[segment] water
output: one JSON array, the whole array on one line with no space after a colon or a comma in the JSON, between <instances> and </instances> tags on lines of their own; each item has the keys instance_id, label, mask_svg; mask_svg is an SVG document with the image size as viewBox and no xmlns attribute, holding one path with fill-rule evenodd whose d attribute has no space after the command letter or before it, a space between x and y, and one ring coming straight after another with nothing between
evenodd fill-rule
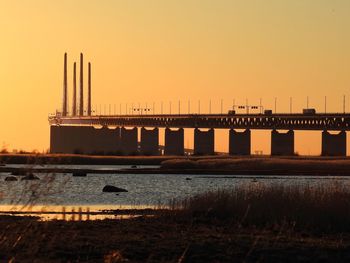
<instances>
[{"instance_id":1,"label":"water","mask_svg":"<svg viewBox=\"0 0 350 263\"><path fill-rule=\"evenodd\" d=\"M74 177L70 174L59 173L55 174L35 174L41 180L29 181L21 181L20 175L17 181L4 181L5 177L11 175L7 173L0 173L0 211L6 211L42 207L56 207L56 211L60 207L89 207L91 211L105 209L134 208L143 208L169 204L172 199L179 199L210 190L229 188L243 184L261 184L265 185L278 184L314 185L336 181L342 184L350 185L349 177L331 177L319 176L315 177L305 176L266 176L262 177L246 176L201 175L165 174L89 174L85 177ZM69 165L47 165L41 167L74 168L99 169L103 170L129 168L131 165L125 166ZM103 187L108 184L127 189L127 193L106 193L102 192ZM28 167L25 165L8 165L14 167ZM146 166L137 166L141 169Z\"/></svg>"}]
</instances>

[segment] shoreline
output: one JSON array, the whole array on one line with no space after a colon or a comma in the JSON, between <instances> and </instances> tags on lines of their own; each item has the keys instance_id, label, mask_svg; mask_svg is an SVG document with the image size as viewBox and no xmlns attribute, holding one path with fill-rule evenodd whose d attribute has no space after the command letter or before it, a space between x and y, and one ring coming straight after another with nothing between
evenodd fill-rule
<instances>
[{"instance_id":1,"label":"shoreline","mask_svg":"<svg viewBox=\"0 0 350 263\"><path fill-rule=\"evenodd\" d=\"M211 170L205 169L179 169L145 168L121 169L102 170L96 169L65 168L29 168L0 167L0 173L22 173L19 175L12 175L15 176L24 176L24 174L35 173L55 174L60 173L66 174L80 172L87 174L108 174L112 175L125 174L164 174L193 175L222 175L226 178L264 177L271 176L327 176L331 177L338 176L350 176L350 170L329 171L319 170L304 171L294 170L285 170L281 169L275 170L225 170L215 169ZM224 178L222 177L212 177L215 178Z\"/></svg>"},{"instance_id":2,"label":"shoreline","mask_svg":"<svg viewBox=\"0 0 350 263\"><path fill-rule=\"evenodd\" d=\"M170 174L197 175L212 175L235 176L285 176L289 175L296 176L350 176L350 157L299 157L295 156L291 157L265 157L261 156L257 157L253 156L246 157L238 156L233 157L231 156L166 156L148 157L140 156L125 157L118 156L114 157L98 156L68 155L0 155L0 173L26 174L31 173L72 173L81 172L85 174ZM127 165L131 168L112 169L86 168L74 168L74 165ZM137 168L138 165L146 166L149 165L159 165L159 168ZM65 165L72 165L73 167L61 168L54 167L56 165ZM27 167L11 167L11 164L23 164ZM44 165L52 165L53 167L45 167Z\"/></svg>"},{"instance_id":3,"label":"shoreline","mask_svg":"<svg viewBox=\"0 0 350 263\"><path fill-rule=\"evenodd\" d=\"M160 165L163 161L174 160L183 160L198 161L202 160L243 159L247 160L251 159L282 160L318 160L322 161L333 160L350 160L350 156L341 157L321 156L279 156L261 155L239 156L232 156L223 154L203 156L159 156L141 156L137 155L133 156L119 156L97 155L66 154L2 154L0 156L0 164L53 164L98 165Z\"/></svg>"}]
</instances>

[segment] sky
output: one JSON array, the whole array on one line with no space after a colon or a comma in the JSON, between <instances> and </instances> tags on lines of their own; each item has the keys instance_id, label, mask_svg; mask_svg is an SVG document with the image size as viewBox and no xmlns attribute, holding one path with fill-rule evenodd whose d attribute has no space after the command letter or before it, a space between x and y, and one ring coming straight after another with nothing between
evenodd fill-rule
<instances>
[{"instance_id":1,"label":"sky","mask_svg":"<svg viewBox=\"0 0 350 263\"><path fill-rule=\"evenodd\" d=\"M0 0L0 115L1 121L0 148L46 151L49 147L49 132L48 115L62 106L63 58L64 51L68 53L69 98L71 99L73 61L79 61L79 53L83 51L85 63L92 62L92 103L95 110L107 113L111 104L111 111L125 110L126 105L155 105L155 113L160 112L160 105L163 101L163 111L168 112L171 101L173 112L177 112L180 99L180 112L187 113L190 100L190 112L197 113L199 100L201 112L208 112L210 99L213 112L221 112L220 103L223 99L223 111L229 110L234 99L236 104L245 104L247 98L250 105L258 105L261 98L264 107L274 109L274 102L277 97L277 112L290 112L289 99L293 100L292 112L300 112L306 107L309 96L309 106L324 113L324 99L327 95L327 111L342 112L344 94L346 98L346 111L350 113L350 1L346 0L127 0L62 0L58 1L40 0ZM302 154L319 154L321 147L321 132L296 132L296 151ZM252 149L270 153L270 131L253 131ZM222 130L216 133L216 151L228 151L228 131ZM191 148L193 131L186 132L185 145Z\"/></svg>"}]
</instances>

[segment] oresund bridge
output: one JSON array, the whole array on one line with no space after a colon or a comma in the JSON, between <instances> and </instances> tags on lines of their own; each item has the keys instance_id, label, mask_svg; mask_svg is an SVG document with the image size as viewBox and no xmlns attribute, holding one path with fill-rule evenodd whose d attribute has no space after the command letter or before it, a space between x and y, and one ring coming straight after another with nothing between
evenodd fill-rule
<instances>
[{"instance_id":1,"label":"oresund bridge","mask_svg":"<svg viewBox=\"0 0 350 263\"><path fill-rule=\"evenodd\" d=\"M79 103L77 103L76 62L73 66L73 91L72 110L68 111L67 94L67 54L64 54L64 61L63 102L62 111L49 116L50 132L50 152L55 153L115 154L122 155L140 154L147 155L184 155L184 129L194 129L194 154L201 155L214 155L215 135L215 129L227 129L229 136L229 155L251 155L251 130L271 130L271 155L294 155L294 130L301 130L322 131L322 156L346 156L346 131L350 131L350 114L329 113L319 114L313 109L305 109L301 114L293 114L273 113L267 110L258 114L238 114L232 110L225 114L162 114L94 115L91 106L91 64L88 62L88 83L87 106L84 108L83 67L83 54L80 55ZM159 142L159 132L161 128L165 128L164 151L160 151ZM138 138L139 131L141 134L139 143ZM336 131L336 135L329 131Z\"/></svg>"}]
</instances>

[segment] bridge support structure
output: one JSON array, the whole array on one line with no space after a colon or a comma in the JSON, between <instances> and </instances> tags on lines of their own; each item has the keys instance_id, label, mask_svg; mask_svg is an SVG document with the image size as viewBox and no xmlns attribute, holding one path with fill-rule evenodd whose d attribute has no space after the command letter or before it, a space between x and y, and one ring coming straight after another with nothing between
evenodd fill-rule
<instances>
[{"instance_id":1,"label":"bridge support structure","mask_svg":"<svg viewBox=\"0 0 350 263\"><path fill-rule=\"evenodd\" d=\"M78 129L75 127L71 126L50 126L50 152L53 153L74 153L74 151L82 151L80 143Z\"/></svg>"},{"instance_id":2,"label":"bridge support structure","mask_svg":"<svg viewBox=\"0 0 350 263\"><path fill-rule=\"evenodd\" d=\"M159 129L157 128L151 129L147 129L143 127L142 126L141 131L141 132L140 153L144 155L159 155Z\"/></svg>"},{"instance_id":3,"label":"bridge support structure","mask_svg":"<svg viewBox=\"0 0 350 263\"><path fill-rule=\"evenodd\" d=\"M118 152L119 140L119 129L109 129L105 127L101 129L96 129L93 127L69 126L50 126L50 152L52 153L91 154L110 154Z\"/></svg>"},{"instance_id":4,"label":"bridge support structure","mask_svg":"<svg viewBox=\"0 0 350 263\"><path fill-rule=\"evenodd\" d=\"M337 134L333 134L329 133L326 129L322 133L322 150L321 155L324 156L346 156L346 132L342 131Z\"/></svg>"},{"instance_id":5,"label":"bridge support structure","mask_svg":"<svg viewBox=\"0 0 350 263\"><path fill-rule=\"evenodd\" d=\"M90 153L97 154L105 154L110 155L115 154L119 152L120 144L120 128L111 129L107 127L104 127L100 129L93 129L93 137L91 138L91 142L85 142L92 144L93 148L90 151Z\"/></svg>"},{"instance_id":6,"label":"bridge support structure","mask_svg":"<svg viewBox=\"0 0 350 263\"><path fill-rule=\"evenodd\" d=\"M289 131L285 133L281 133L276 130L272 130L271 135L271 155L285 155L289 156L294 155L294 132L293 130L289 130Z\"/></svg>"},{"instance_id":7,"label":"bridge support structure","mask_svg":"<svg viewBox=\"0 0 350 263\"><path fill-rule=\"evenodd\" d=\"M207 131L201 131L200 129L196 128L195 127L194 134L194 154L197 155L213 155L214 153L214 129L212 129L212 128Z\"/></svg>"},{"instance_id":8,"label":"bridge support structure","mask_svg":"<svg viewBox=\"0 0 350 263\"><path fill-rule=\"evenodd\" d=\"M184 130L185 129L181 128L177 130L171 130L170 128L166 128L165 131L165 142L164 155L184 155Z\"/></svg>"},{"instance_id":9,"label":"bridge support structure","mask_svg":"<svg viewBox=\"0 0 350 263\"><path fill-rule=\"evenodd\" d=\"M124 127L123 126L120 130L120 150L123 155L132 155L137 154L138 150L138 131L137 127L135 127L131 129L127 129Z\"/></svg>"},{"instance_id":10,"label":"bridge support structure","mask_svg":"<svg viewBox=\"0 0 350 263\"><path fill-rule=\"evenodd\" d=\"M251 153L251 131L250 129L246 129L246 130L242 132L238 132L234 129L230 129L229 134L229 154L232 155L250 155Z\"/></svg>"}]
</instances>

